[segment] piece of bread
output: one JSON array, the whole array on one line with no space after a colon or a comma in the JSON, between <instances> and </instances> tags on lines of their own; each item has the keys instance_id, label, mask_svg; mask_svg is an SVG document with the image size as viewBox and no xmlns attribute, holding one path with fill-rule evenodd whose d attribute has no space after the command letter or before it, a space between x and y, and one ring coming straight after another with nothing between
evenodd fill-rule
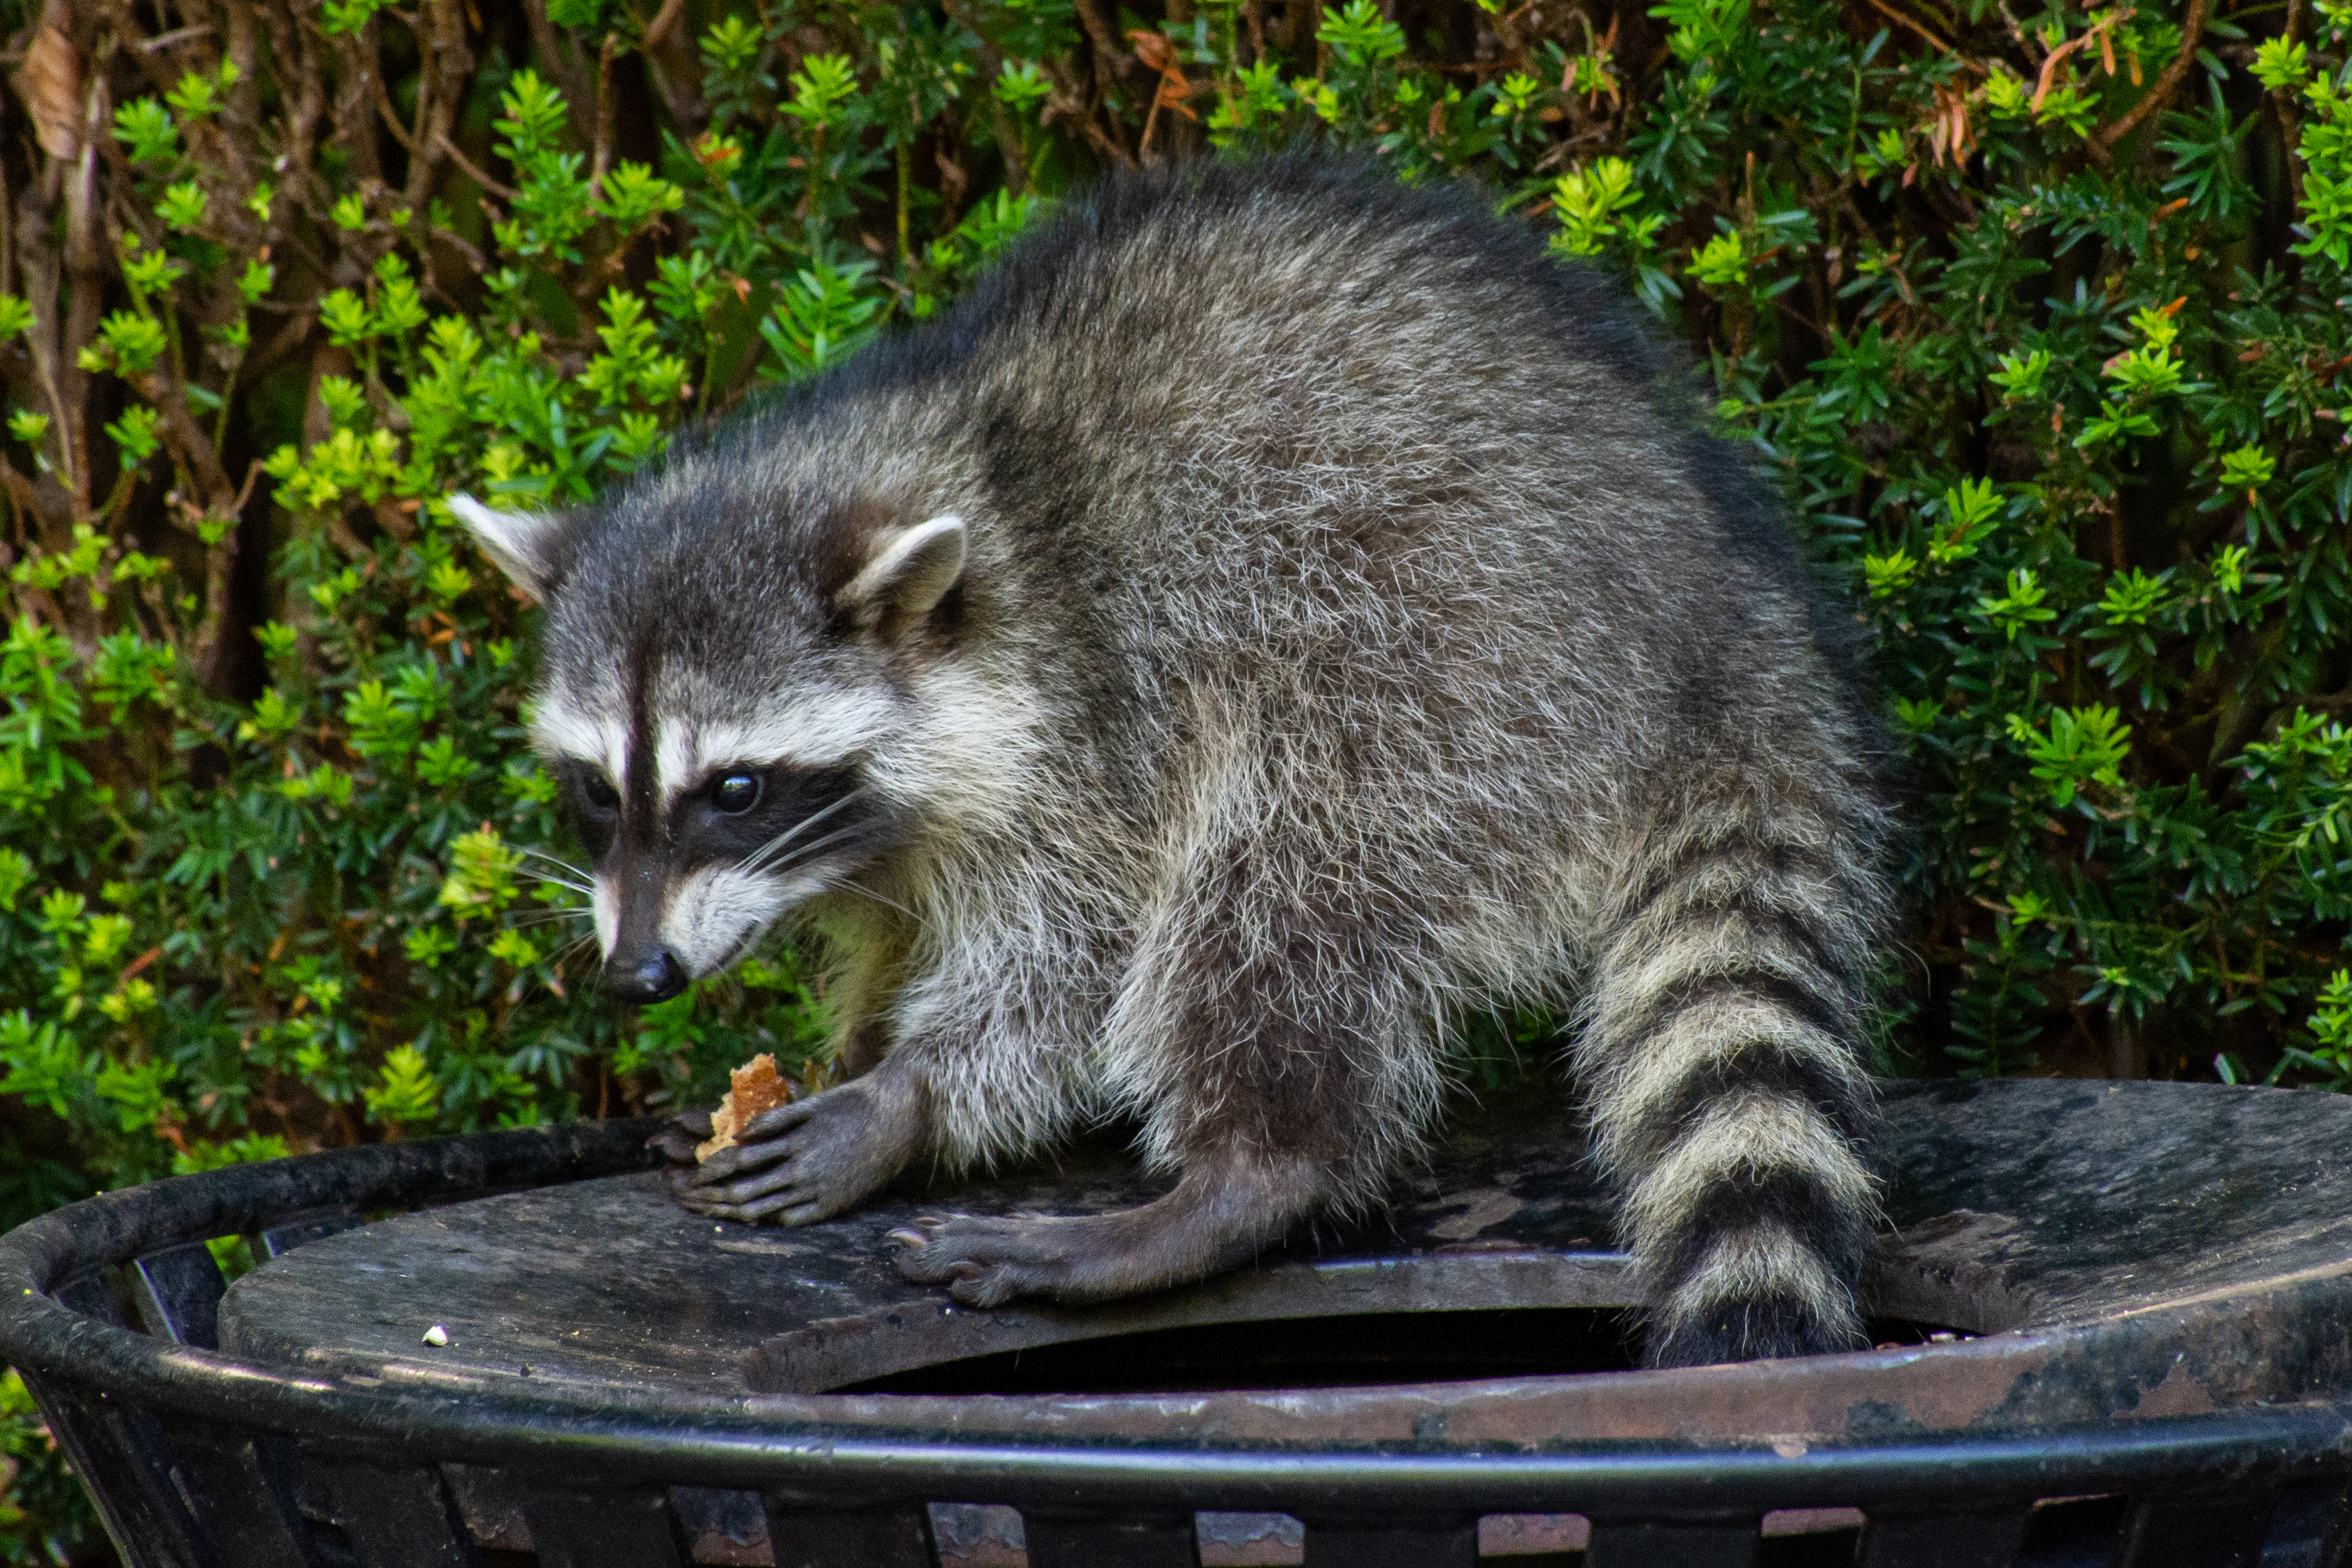
<instances>
[{"instance_id":1,"label":"piece of bread","mask_svg":"<svg viewBox=\"0 0 2352 1568\"><path fill-rule=\"evenodd\" d=\"M713 1137L696 1147L697 1163L705 1162L720 1151L735 1145L735 1134L759 1114L792 1100L792 1084L779 1074L773 1056L763 1052L742 1066L732 1069L730 1092L712 1116Z\"/></svg>"}]
</instances>

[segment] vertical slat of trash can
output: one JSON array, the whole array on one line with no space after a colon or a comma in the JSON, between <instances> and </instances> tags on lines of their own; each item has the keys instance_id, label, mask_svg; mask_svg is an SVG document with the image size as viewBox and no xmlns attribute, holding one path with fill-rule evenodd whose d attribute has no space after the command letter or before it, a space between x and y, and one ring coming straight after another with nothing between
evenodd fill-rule
<instances>
[{"instance_id":1,"label":"vertical slat of trash can","mask_svg":"<svg viewBox=\"0 0 2352 1568\"><path fill-rule=\"evenodd\" d=\"M2304 1476L2283 1485L2277 1494L2263 1543L2263 1568L2345 1568L2352 1560L2352 1479L2341 1473Z\"/></svg>"},{"instance_id":2,"label":"vertical slat of trash can","mask_svg":"<svg viewBox=\"0 0 2352 1568\"><path fill-rule=\"evenodd\" d=\"M1198 1568L1198 1552L1194 1516L1190 1512L1142 1516L1065 1514L1022 1510L1029 1568Z\"/></svg>"},{"instance_id":3,"label":"vertical slat of trash can","mask_svg":"<svg viewBox=\"0 0 2352 1568\"><path fill-rule=\"evenodd\" d=\"M523 1507L540 1568L688 1568L689 1549L666 1492L628 1494L544 1491L532 1494Z\"/></svg>"},{"instance_id":4,"label":"vertical slat of trash can","mask_svg":"<svg viewBox=\"0 0 2352 1568\"><path fill-rule=\"evenodd\" d=\"M2135 1506L2126 1529L2116 1568L2171 1568L2178 1564L2198 1563L2199 1568L2255 1568L2276 1497L2273 1487L2252 1483L2229 1494L2142 1500Z\"/></svg>"},{"instance_id":5,"label":"vertical slat of trash can","mask_svg":"<svg viewBox=\"0 0 2352 1568\"><path fill-rule=\"evenodd\" d=\"M396 1463L374 1465L359 1460L313 1458L310 1468L326 1495L329 1515L342 1531L361 1568L479 1568L480 1559L437 1467Z\"/></svg>"},{"instance_id":6,"label":"vertical slat of trash can","mask_svg":"<svg viewBox=\"0 0 2352 1568\"><path fill-rule=\"evenodd\" d=\"M774 1568L936 1568L939 1562L928 1505L919 1500L860 1510L832 1510L804 1507L795 1499L772 1496L764 1500Z\"/></svg>"},{"instance_id":7,"label":"vertical slat of trash can","mask_svg":"<svg viewBox=\"0 0 2352 1568\"><path fill-rule=\"evenodd\" d=\"M365 1223L360 1212L350 1207L314 1213L247 1234L257 1264L282 1256L309 1242L361 1226Z\"/></svg>"},{"instance_id":8,"label":"vertical slat of trash can","mask_svg":"<svg viewBox=\"0 0 2352 1568\"><path fill-rule=\"evenodd\" d=\"M234 1568L309 1568L316 1560L309 1542L309 1531L296 1503L291 1444L272 1435L246 1433L171 1415L154 1416L180 1493L215 1552Z\"/></svg>"},{"instance_id":9,"label":"vertical slat of trash can","mask_svg":"<svg viewBox=\"0 0 2352 1568\"><path fill-rule=\"evenodd\" d=\"M226 1283L207 1246L199 1240L167 1248L137 1259L131 1270L139 1310L151 1335L209 1350L217 1348L217 1309Z\"/></svg>"},{"instance_id":10,"label":"vertical slat of trash can","mask_svg":"<svg viewBox=\"0 0 2352 1568\"><path fill-rule=\"evenodd\" d=\"M1366 1516L1347 1517L1305 1516L1304 1568L1475 1568L1478 1556L1476 1514L1401 1517Z\"/></svg>"},{"instance_id":11,"label":"vertical slat of trash can","mask_svg":"<svg viewBox=\"0 0 2352 1568\"><path fill-rule=\"evenodd\" d=\"M186 1419L134 1416L140 1440L152 1448L152 1460L168 1470L202 1540L226 1563L236 1568L304 1568L310 1560L302 1522L293 1504L289 1461L280 1444L266 1456L251 1436ZM206 1244L195 1240L141 1257L131 1266L135 1301L151 1335L207 1350L217 1348L217 1310L226 1283Z\"/></svg>"},{"instance_id":12,"label":"vertical slat of trash can","mask_svg":"<svg viewBox=\"0 0 2352 1568\"><path fill-rule=\"evenodd\" d=\"M2022 1504L1997 1510L1927 1514L1868 1513L1856 1557L1857 1568L2011 1568L2024 1536L2030 1508Z\"/></svg>"},{"instance_id":13,"label":"vertical slat of trash can","mask_svg":"<svg viewBox=\"0 0 2352 1568\"><path fill-rule=\"evenodd\" d=\"M129 1568L216 1568L217 1562L170 1479L168 1463L152 1419L70 1383L20 1368L28 1389L46 1413L51 1431L100 1504L102 1520ZM75 1278L56 1292L56 1300L71 1312L117 1328L127 1326L102 1272L93 1270Z\"/></svg>"},{"instance_id":14,"label":"vertical slat of trash can","mask_svg":"<svg viewBox=\"0 0 2352 1568\"><path fill-rule=\"evenodd\" d=\"M101 1520L128 1568L225 1568L205 1546L193 1518L172 1485L151 1429L142 1430L143 1418L110 1406L110 1401L20 1367L21 1377L45 1414L50 1430L88 1490L98 1501Z\"/></svg>"},{"instance_id":15,"label":"vertical slat of trash can","mask_svg":"<svg viewBox=\"0 0 2352 1568\"><path fill-rule=\"evenodd\" d=\"M1585 1559L1586 1568L1754 1568L1759 1534L1756 1521L1622 1521L1594 1519Z\"/></svg>"},{"instance_id":16,"label":"vertical slat of trash can","mask_svg":"<svg viewBox=\"0 0 2352 1568\"><path fill-rule=\"evenodd\" d=\"M2352 1568L2352 1487L2338 1492L2332 1509L2327 1511L2318 1539L2320 1544L2312 1568Z\"/></svg>"}]
</instances>

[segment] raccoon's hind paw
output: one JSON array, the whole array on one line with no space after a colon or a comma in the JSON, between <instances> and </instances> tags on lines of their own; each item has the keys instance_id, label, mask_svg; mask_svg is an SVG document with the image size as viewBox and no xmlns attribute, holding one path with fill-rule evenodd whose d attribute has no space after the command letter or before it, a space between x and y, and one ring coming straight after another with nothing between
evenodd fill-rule
<instances>
[{"instance_id":1,"label":"raccoon's hind paw","mask_svg":"<svg viewBox=\"0 0 2352 1568\"><path fill-rule=\"evenodd\" d=\"M738 1142L676 1178L673 1188L684 1207L712 1217L757 1223L772 1220L790 1225L811 1223L838 1214L884 1184L902 1169L914 1145L917 1130L892 1113L896 1101L861 1080L762 1112L738 1134Z\"/></svg>"},{"instance_id":2,"label":"raccoon's hind paw","mask_svg":"<svg viewBox=\"0 0 2352 1568\"><path fill-rule=\"evenodd\" d=\"M895 1260L901 1274L916 1283L946 1286L956 1301L975 1308L994 1308L1022 1295L1057 1294L1070 1280L1074 1237L1071 1220L1038 1215L1021 1215L1005 1218L957 1215L926 1219L889 1234L902 1247Z\"/></svg>"}]
</instances>

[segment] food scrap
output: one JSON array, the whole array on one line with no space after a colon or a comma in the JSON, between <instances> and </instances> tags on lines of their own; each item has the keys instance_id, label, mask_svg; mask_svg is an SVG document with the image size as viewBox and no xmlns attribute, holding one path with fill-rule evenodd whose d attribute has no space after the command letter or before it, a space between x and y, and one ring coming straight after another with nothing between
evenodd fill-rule
<instances>
[{"instance_id":1,"label":"food scrap","mask_svg":"<svg viewBox=\"0 0 2352 1568\"><path fill-rule=\"evenodd\" d=\"M788 1102L792 1097L791 1084L779 1074L772 1054L761 1053L742 1066L732 1069L730 1092L712 1116L713 1137L696 1147L698 1163L735 1144L737 1132L761 1113Z\"/></svg>"}]
</instances>

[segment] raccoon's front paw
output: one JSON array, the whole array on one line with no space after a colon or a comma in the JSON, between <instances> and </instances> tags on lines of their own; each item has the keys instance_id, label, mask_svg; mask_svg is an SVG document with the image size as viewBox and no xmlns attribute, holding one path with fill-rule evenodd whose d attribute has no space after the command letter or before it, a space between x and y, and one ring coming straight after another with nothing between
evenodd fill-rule
<instances>
[{"instance_id":1,"label":"raccoon's front paw","mask_svg":"<svg viewBox=\"0 0 2352 1568\"><path fill-rule=\"evenodd\" d=\"M1086 1220L1030 1215L1001 1218L964 1215L923 1219L889 1234L903 1247L895 1259L901 1275L919 1284L946 1286L956 1301L976 1308L993 1308L1020 1296L1045 1294L1069 1300L1091 1294L1076 1287L1081 1270L1074 1266L1088 1225Z\"/></svg>"},{"instance_id":2,"label":"raccoon's front paw","mask_svg":"<svg viewBox=\"0 0 2352 1568\"><path fill-rule=\"evenodd\" d=\"M776 1220L793 1226L832 1217L887 1183L904 1166L912 1140L865 1079L764 1111L745 1126L735 1143L675 1180L675 1191L684 1207L713 1217L755 1222Z\"/></svg>"}]
</instances>

